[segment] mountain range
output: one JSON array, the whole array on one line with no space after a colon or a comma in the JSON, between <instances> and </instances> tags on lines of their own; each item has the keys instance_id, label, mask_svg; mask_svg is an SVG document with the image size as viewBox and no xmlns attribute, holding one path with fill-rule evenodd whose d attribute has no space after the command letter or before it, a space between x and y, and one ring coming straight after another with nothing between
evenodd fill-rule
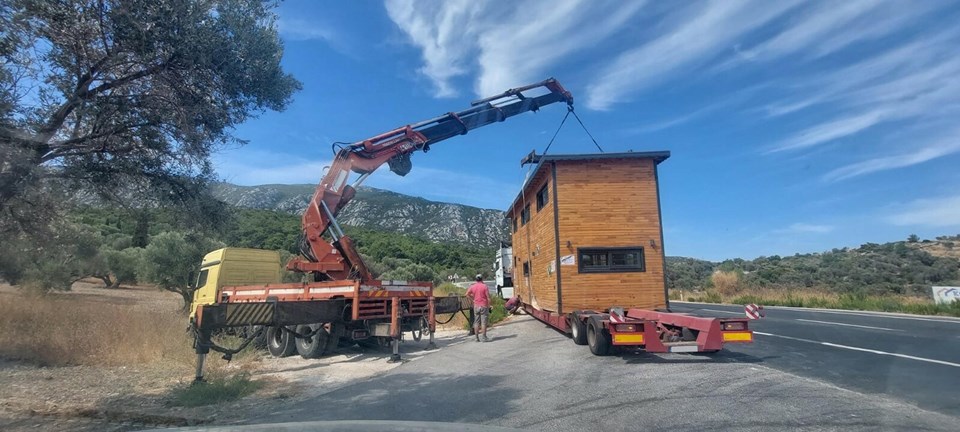
<instances>
[{"instance_id":1,"label":"mountain range","mask_svg":"<svg viewBox=\"0 0 960 432\"><path fill-rule=\"evenodd\" d=\"M438 202L375 188L360 186L355 197L340 213L337 218L340 224L380 230L385 230L425 238L432 241L457 243L488 247L494 246L507 237L508 233L503 210L484 209L458 204ZM226 183L219 183L213 186L213 195L230 205L247 208L271 210L300 215L306 207L316 189L316 185L300 184L291 185L277 184L243 186Z\"/></svg>"}]
</instances>

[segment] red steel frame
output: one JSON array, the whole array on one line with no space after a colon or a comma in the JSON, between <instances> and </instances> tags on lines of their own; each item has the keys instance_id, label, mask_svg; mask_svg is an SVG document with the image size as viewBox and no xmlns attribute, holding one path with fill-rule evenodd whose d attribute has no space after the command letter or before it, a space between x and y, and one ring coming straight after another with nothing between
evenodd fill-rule
<instances>
[{"instance_id":1,"label":"red steel frame","mask_svg":"<svg viewBox=\"0 0 960 432\"><path fill-rule=\"evenodd\" d=\"M592 316L601 316L604 327L610 332L613 346L638 346L649 352L671 352L671 344L661 341L661 334L677 328L686 328L697 332L696 352L711 352L721 350L725 343L752 343L753 334L748 325L749 320L745 318L721 318L699 317L681 313L663 312L633 308L627 309L620 323L612 323L607 312L580 311L580 317L585 320ZM524 309L532 316L564 333L570 333L569 315L564 315L542 310L523 302ZM617 324L633 324L636 331L630 332L616 331ZM617 335L629 336L630 341L617 342ZM725 330L726 326L739 328Z\"/></svg>"},{"instance_id":2,"label":"red steel frame","mask_svg":"<svg viewBox=\"0 0 960 432\"><path fill-rule=\"evenodd\" d=\"M427 314L431 332L435 331L435 321L433 287L429 282L395 281L379 281L375 280L364 282L351 280L306 283L289 283L226 287L221 288L218 293L219 303L261 303L271 301L287 302L300 301L323 301L337 299L351 299L351 320L390 318L392 337L397 338L400 332L399 320L404 317L415 317ZM404 312L399 309L402 300L408 301L408 309ZM202 306L198 309L196 318L198 327L202 318Z\"/></svg>"}]
</instances>

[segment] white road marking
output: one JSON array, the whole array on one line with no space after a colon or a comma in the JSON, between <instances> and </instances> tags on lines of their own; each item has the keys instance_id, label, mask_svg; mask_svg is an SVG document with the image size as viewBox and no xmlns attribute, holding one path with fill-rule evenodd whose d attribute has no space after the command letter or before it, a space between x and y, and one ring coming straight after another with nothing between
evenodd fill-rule
<instances>
[{"instance_id":1,"label":"white road marking","mask_svg":"<svg viewBox=\"0 0 960 432\"><path fill-rule=\"evenodd\" d=\"M713 312L730 314L737 315L741 315L745 317L746 317L745 312L734 312L721 310L707 309L699 309L702 311L706 311Z\"/></svg>"},{"instance_id":2,"label":"white road marking","mask_svg":"<svg viewBox=\"0 0 960 432\"><path fill-rule=\"evenodd\" d=\"M817 344L830 347L839 348L890 356L914 360L938 364L960 368L960 363L956 363L901 354L897 353L893 353L877 350L849 346L845 345L823 342L800 338L773 334L769 333L755 331L752 333L760 335L776 337L785 339Z\"/></svg>"},{"instance_id":3,"label":"white road marking","mask_svg":"<svg viewBox=\"0 0 960 432\"><path fill-rule=\"evenodd\" d=\"M903 330L878 327L861 325L842 323L825 321L805 319L795 319L798 321L817 323L824 324L844 326L861 328L882 330L899 332Z\"/></svg>"},{"instance_id":4,"label":"white road marking","mask_svg":"<svg viewBox=\"0 0 960 432\"><path fill-rule=\"evenodd\" d=\"M850 315L881 318L903 319L934 322L960 324L960 319L950 317L928 318L906 314L901 314L889 312L854 311L816 308L791 307L778 306L765 306L766 309L781 309L795 311L799 311L821 313L829 313L845 315ZM676 303L697 305L702 304L711 304L709 303L671 301ZM733 307L739 305L729 305ZM726 311L728 314L733 312Z\"/></svg>"},{"instance_id":5,"label":"white road marking","mask_svg":"<svg viewBox=\"0 0 960 432\"><path fill-rule=\"evenodd\" d=\"M937 319L917 317L896 315L889 313L873 313L862 311L842 311L818 309L796 308L776 307L779 308L800 311L805 311L819 313L828 313L846 315L862 316L866 317L881 318L903 319L944 323L949 323L960 324L960 321L956 320L942 319Z\"/></svg>"}]
</instances>

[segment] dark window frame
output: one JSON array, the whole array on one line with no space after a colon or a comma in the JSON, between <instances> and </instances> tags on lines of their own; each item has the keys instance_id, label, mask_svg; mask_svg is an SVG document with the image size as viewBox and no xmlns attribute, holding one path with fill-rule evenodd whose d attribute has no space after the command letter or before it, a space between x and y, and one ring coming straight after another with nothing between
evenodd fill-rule
<instances>
[{"instance_id":1,"label":"dark window frame","mask_svg":"<svg viewBox=\"0 0 960 432\"><path fill-rule=\"evenodd\" d=\"M530 275L530 262L528 261L524 261L523 264L523 276L525 277L529 277Z\"/></svg>"},{"instance_id":2,"label":"dark window frame","mask_svg":"<svg viewBox=\"0 0 960 432\"><path fill-rule=\"evenodd\" d=\"M537 207L538 212L543 208L549 203L549 183L543 185L543 187L538 191L536 195Z\"/></svg>"},{"instance_id":3,"label":"dark window frame","mask_svg":"<svg viewBox=\"0 0 960 432\"><path fill-rule=\"evenodd\" d=\"M530 206L528 203L521 211L521 226L525 226L530 220Z\"/></svg>"},{"instance_id":4,"label":"dark window frame","mask_svg":"<svg viewBox=\"0 0 960 432\"><path fill-rule=\"evenodd\" d=\"M517 219L515 218L511 218L512 222L512 232L515 233L516 233L518 228L517 223Z\"/></svg>"},{"instance_id":5,"label":"dark window frame","mask_svg":"<svg viewBox=\"0 0 960 432\"><path fill-rule=\"evenodd\" d=\"M201 288L206 285L206 283L208 279L209 273L209 269L201 269L200 273L198 275L197 281L195 286L195 290Z\"/></svg>"},{"instance_id":6,"label":"dark window frame","mask_svg":"<svg viewBox=\"0 0 960 432\"><path fill-rule=\"evenodd\" d=\"M579 273L613 273L646 272L645 254L644 247L640 246L634 246L632 247L586 247L577 249L577 261ZM614 265L614 255L625 255L630 253L634 253L638 254L638 263L634 265ZM604 264L589 264L585 265L584 255L592 255L603 257Z\"/></svg>"}]
</instances>

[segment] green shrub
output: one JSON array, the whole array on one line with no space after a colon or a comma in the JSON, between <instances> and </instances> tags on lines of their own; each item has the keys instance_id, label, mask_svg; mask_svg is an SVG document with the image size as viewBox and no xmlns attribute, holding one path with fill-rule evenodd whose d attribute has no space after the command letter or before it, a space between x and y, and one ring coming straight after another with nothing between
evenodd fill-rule
<instances>
[{"instance_id":1,"label":"green shrub","mask_svg":"<svg viewBox=\"0 0 960 432\"><path fill-rule=\"evenodd\" d=\"M459 287L452 283L448 282L444 282L434 288L434 296L437 297L447 296L452 294L459 295L464 295L466 291L465 289Z\"/></svg>"},{"instance_id":2,"label":"green shrub","mask_svg":"<svg viewBox=\"0 0 960 432\"><path fill-rule=\"evenodd\" d=\"M244 373L224 378L215 378L208 381L184 386L175 389L172 394L173 404L177 406L194 407L214 404L236 400L253 393L263 386L261 382L251 380Z\"/></svg>"},{"instance_id":3,"label":"green shrub","mask_svg":"<svg viewBox=\"0 0 960 432\"><path fill-rule=\"evenodd\" d=\"M718 293L711 291L705 291L702 295L697 297L691 296L689 301L695 302L714 303L722 303L723 301L722 296Z\"/></svg>"}]
</instances>

